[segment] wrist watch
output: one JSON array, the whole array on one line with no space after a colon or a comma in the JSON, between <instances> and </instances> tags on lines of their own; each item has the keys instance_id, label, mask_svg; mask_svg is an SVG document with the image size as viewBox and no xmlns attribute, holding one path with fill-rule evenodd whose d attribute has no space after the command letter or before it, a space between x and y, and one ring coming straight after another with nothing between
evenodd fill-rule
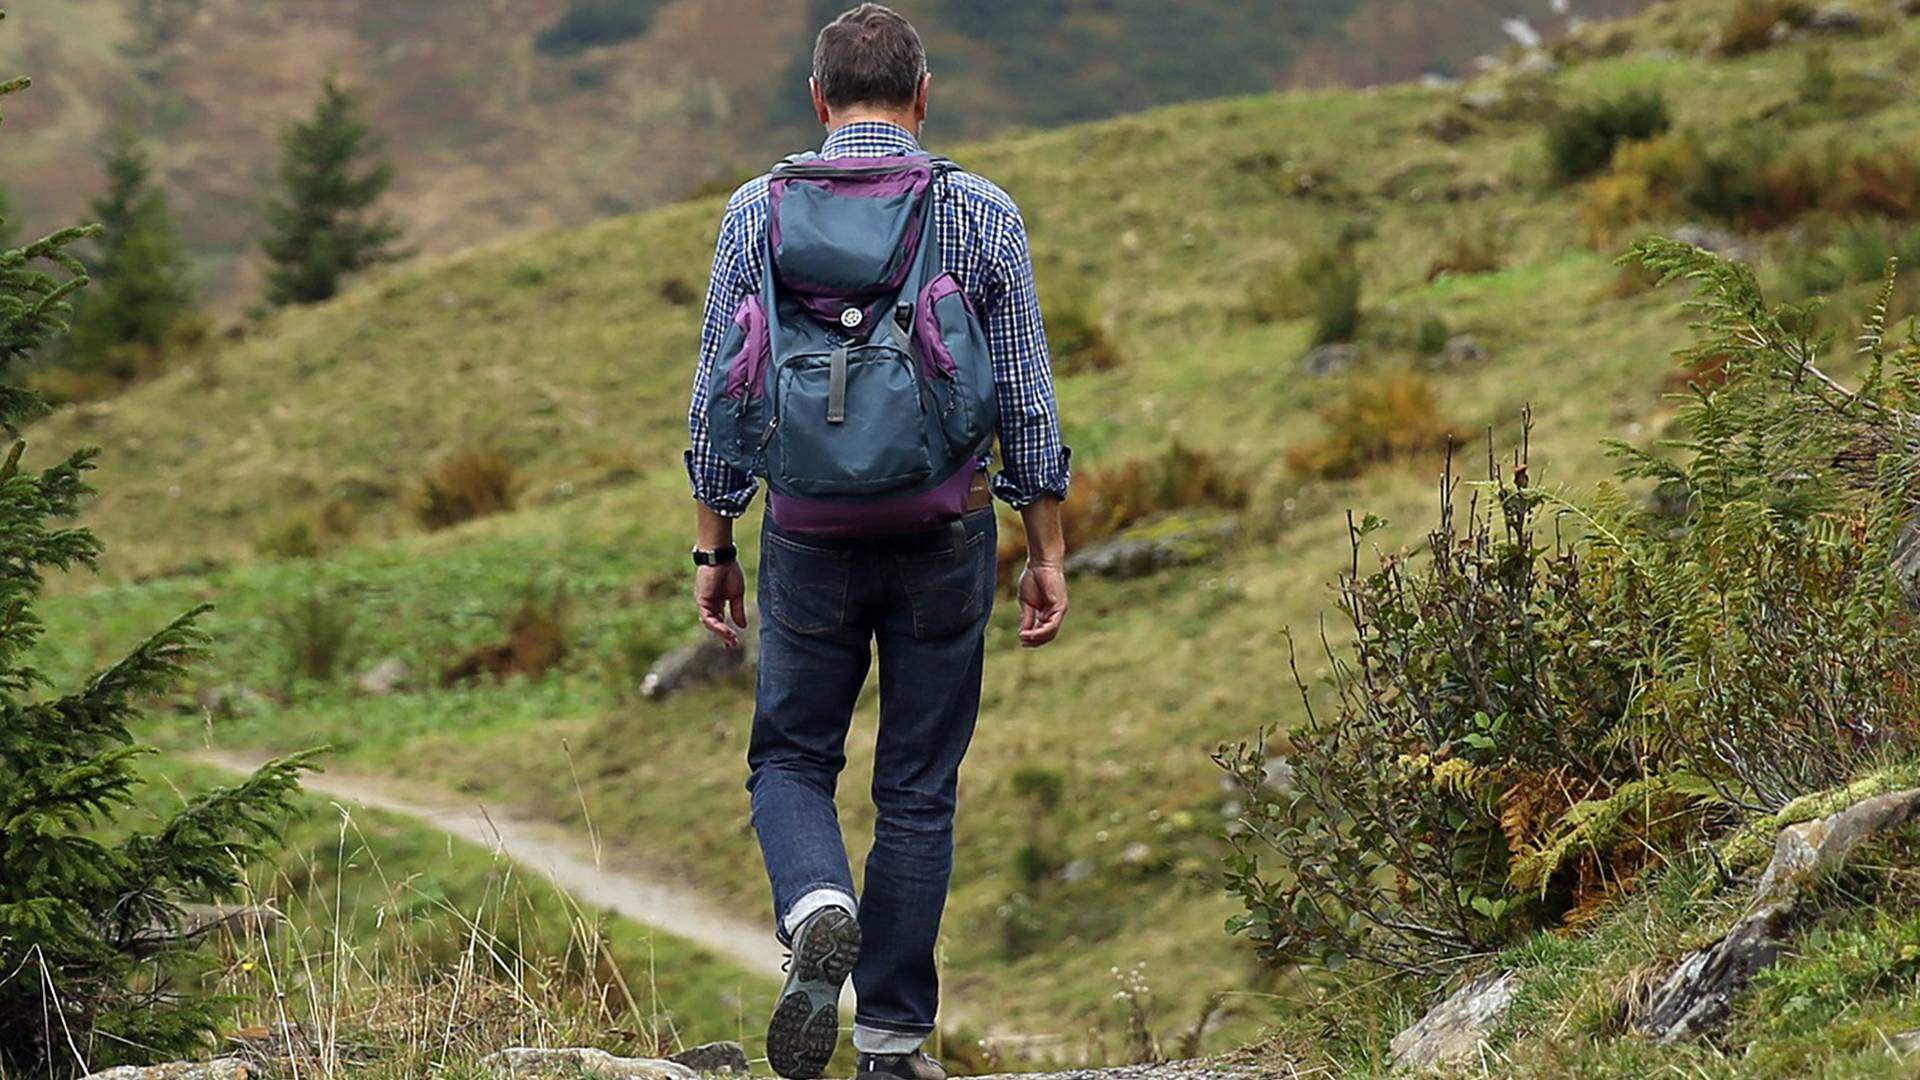
<instances>
[{"instance_id":1,"label":"wrist watch","mask_svg":"<svg viewBox=\"0 0 1920 1080\"><path fill-rule=\"evenodd\" d=\"M691 553L695 566L723 566L733 563L737 560L738 550L736 545L730 544L713 550L706 550L695 547Z\"/></svg>"}]
</instances>

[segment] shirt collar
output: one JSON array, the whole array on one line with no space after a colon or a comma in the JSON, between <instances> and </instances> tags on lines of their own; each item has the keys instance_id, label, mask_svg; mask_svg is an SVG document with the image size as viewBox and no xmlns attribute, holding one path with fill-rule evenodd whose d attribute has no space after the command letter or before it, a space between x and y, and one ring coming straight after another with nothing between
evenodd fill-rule
<instances>
[{"instance_id":1,"label":"shirt collar","mask_svg":"<svg viewBox=\"0 0 1920 1080\"><path fill-rule=\"evenodd\" d=\"M898 125L883 121L857 121L843 126L828 136L821 150L821 157L828 159L851 157L879 157L920 154L920 145L910 132Z\"/></svg>"}]
</instances>

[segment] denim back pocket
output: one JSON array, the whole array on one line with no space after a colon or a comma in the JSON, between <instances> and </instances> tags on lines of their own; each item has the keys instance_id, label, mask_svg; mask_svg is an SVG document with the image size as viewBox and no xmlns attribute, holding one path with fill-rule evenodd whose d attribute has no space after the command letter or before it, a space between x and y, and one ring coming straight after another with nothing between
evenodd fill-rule
<instances>
[{"instance_id":1,"label":"denim back pocket","mask_svg":"<svg viewBox=\"0 0 1920 1080\"><path fill-rule=\"evenodd\" d=\"M844 625L851 559L850 552L810 546L769 531L764 534L760 570L764 607L771 618L795 633L815 635L830 633Z\"/></svg>"},{"instance_id":2,"label":"denim back pocket","mask_svg":"<svg viewBox=\"0 0 1920 1080\"><path fill-rule=\"evenodd\" d=\"M994 528L989 510L985 527L970 527L965 553L957 560L950 548L896 555L903 586L912 609L915 637L922 639L937 639L959 633L974 625L990 606L997 559Z\"/></svg>"}]
</instances>

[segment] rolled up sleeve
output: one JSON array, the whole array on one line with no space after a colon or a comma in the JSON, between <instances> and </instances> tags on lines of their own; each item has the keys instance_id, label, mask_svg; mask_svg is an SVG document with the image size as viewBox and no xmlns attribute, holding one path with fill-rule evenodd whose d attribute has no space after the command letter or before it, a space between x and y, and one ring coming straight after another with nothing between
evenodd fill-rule
<instances>
[{"instance_id":1,"label":"rolled up sleeve","mask_svg":"<svg viewBox=\"0 0 1920 1080\"><path fill-rule=\"evenodd\" d=\"M992 300L985 321L997 395L1002 468L992 481L995 494L1016 509L1023 509L1044 495L1066 496L1070 482L1070 451L1062 441L1049 350L1034 276L1028 233L1018 213L1010 216L996 244L990 264Z\"/></svg>"}]
</instances>

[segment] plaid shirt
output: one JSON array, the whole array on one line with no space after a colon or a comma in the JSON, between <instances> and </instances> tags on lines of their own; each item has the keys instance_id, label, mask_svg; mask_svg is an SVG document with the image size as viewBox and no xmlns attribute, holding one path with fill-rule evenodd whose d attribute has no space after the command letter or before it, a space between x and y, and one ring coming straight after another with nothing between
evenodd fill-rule
<instances>
[{"instance_id":1,"label":"plaid shirt","mask_svg":"<svg viewBox=\"0 0 1920 1080\"><path fill-rule=\"evenodd\" d=\"M996 184L960 171L936 186L936 231L945 269L955 275L985 325L995 379L1003 470L992 478L995 494L1016 508L1023 508L1043 494L1065 495L1069 482L1069 450L1062 445L1048 351L1024 222L1015 203ZM706 427L707 385L735 311L745 296L758 290L767 252L768 178L764 175L742 186L727 203L718 236L690 411L691 448L685 457L695 498L723 516L741 517L757 490L757 480L731 468L712 450ZM825 141L822 158L875 157L922 152L908 131L885 122L857 122L838 129Z\"/></svg>"}]
</instances>

